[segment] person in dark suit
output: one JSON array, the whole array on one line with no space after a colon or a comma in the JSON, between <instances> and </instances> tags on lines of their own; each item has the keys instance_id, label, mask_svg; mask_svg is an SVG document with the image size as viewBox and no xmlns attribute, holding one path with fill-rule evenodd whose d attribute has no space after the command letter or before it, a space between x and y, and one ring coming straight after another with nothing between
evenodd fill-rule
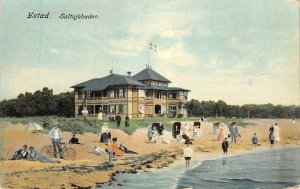
<instances>
[{"instance_id":1,"label":"person in dark suit","mask_svg":"<svg viewBox=\"0 0 300 189\"><path fill-rule=\"evenodd\" d=\"M116 122L118 127L120 127L121 120L121 116L119 114L119 112L115 118L115 122Z\"/></svg>"},{"instance_id":2,"label":"person in dark suit","mask_svg":"<svg viewBox=\"0 0 300 189\"><path fill-rule=\"evenodd\" d=\"M129 127L130 126L129 123L129 119L128 115L126 115L125 120L125 127Z\"/></svg>"},{"instance_id":3,"label":"person in dark suit","mask_svg":"<svg viewBox=\"0 0 300 189\"><path fill-rule=\"evenodd\" d=\"M226 137L222 143L222 145L223 153L227 155L227 153L229 145Z\"/></svg>"},{"instance_id":4,"label":"person in dark suit","mask_svg":"<svg viewBox=\"0 0 300 189\"><path fill-rule=\"evenodd\" d=\"M274 126L272 125L269 129L269 140L271 140L271 136L273 135L274 131Z\"/></svg>"},{"instance_id":5,"label":"person in dark suit","mask_svg":"<svg viewBox=\"0 0 300 189\"><path fill-rule=\"evenodd\" d=\"M19 151L16 151L11 159L11 160L15 160L26 159L28 155L27 149L27 145L23 145L23 148L18 150Z\"/></svg>"},{"instance_id":6,"label":"person in dark suit","mask_svg":"<svg viewBox=\"0 0 300 189\"><path fill-rule=\"evenodd\" d=\"M79 139L75 137L75 134L72 135L74 136L70 139L69 144L80 144L79 141Z\"/></svg>"}]
</instances>

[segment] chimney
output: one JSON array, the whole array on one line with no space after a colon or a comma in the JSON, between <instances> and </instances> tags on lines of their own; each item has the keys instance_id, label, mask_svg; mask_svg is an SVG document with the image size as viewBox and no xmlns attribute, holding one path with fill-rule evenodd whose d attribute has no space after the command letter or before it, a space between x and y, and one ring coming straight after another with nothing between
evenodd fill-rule
<instances>
[{"instance_id":1,"label":"chimney","mask_svg":"<svg viewBox=\"0 0 300 189\"><path fill-rule=\"evenodd\" d=\"M127 74L127 76L131 76L131 71L128 71Z\"/></svg>"},{"instance_id":2,"label":"chimney","mask_svg":"<svg viewBox=\"0 0 300 189\"><path fill-rule=\"evenodd\" d=\"M113 73L113 70L110 70L110 75L114 74Z\"/></svg>"}]
</instances>

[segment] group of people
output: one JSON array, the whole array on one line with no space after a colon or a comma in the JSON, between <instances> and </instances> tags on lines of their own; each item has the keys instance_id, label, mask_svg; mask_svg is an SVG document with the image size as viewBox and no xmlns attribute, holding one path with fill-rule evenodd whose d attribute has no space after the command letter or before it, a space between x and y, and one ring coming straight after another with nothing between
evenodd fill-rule
<instances>
[{"instance_id":1,"label":"group of people","mask_svg":"<svg viewBox=\"0 0 300 189\"><path fill-rule=\"evenodd\" d=\"M279 133L279 128L278 123L275 123L273 127L273 124L269 129L269 137L268 137L272 148L273 144L274 146L275 141L279 141L280 140ZM226 137L224 139L221 146L222 146L223 152L226 156L228 151L229 145L229 144ZM251 137L251 142L252 146L257 147L255 146L260 146L258 138L256 133L255 132L252 138ZM233 136L237 134L238 132L238 130L234 129L237 127L232 127L232 125L230 125L229 128L230 131ZM233 139L232 142L234 141Z\"/></svg>"},{"instance_id":2,"label":"group of people","mask_svg":"<svg viewBox=\"0 0 300 189\"><path fill-rule=\"evenodd\" d=\"M13 160L17 160L26 159L30 161L36 161L52 163L61 163L60 161L54 158L51 158L46 155L39 152L32 146L31 145L28 150L28 147L25 143L25 145L23 145L22 149L17 150L13 155L14 156L10 159Z\"/></svg>"},{"instance_id":3,"label":"group of people","mask_svg":"<svg viewBox=\"0 0 300 189\"><path fill-rule=\"evenodd\" d=\"M241 139L241 134L239 133L239 129L236 123L237 122L232 122L228 127L224 124L223 123L215 122L213 126L213 134L219 142L221 142L223 141L225 137L231 139L231 143L236 143L238 139ZM228 133L224 130L228 129L229 131L229 133ZM225 135L228 134L227 136Z\"/></svg>"},{"instance_id":4,"label":"group of people","mask_svg":"<svg viewBox=\"0 0 300 189\"><path fill-rule=\"evenodd\" d=\"M121 126L122 118L120 114L118 113L115 117L113 113L111 113L111 115L109 117L109 121L111 122L115 122L119 128ZM125 119L124 126L127 127L131 126L130 125L129 122L129 118L127 114L125 117Z\"/></svg>"},{"instance_id":5,"label":"group of people","mask_svg":"<svg viewBox=\"0 0 300 189\"><path fill-rule=\"evenodd\" d=\"M49 130L49 135L52 145L54 158L51 158L46 155L41 153L34 148L33 146L29 147L25 144L22 149L17 150L13 155L11 159L12 160L27 159L32 161L36 161L54 163L60 163L60 161L56 159L59 154L60 159L64 159L63 155L63 151L61 146L62 142L62 133L61 129L56 126ZM75 133L69 141L69 144L80 144L78 138L76 138Z\"/></svg>"},{"instance_id":6,"label":"group of people","mask_svg":"<svg viewBox=\"0 0 300 189\"><path fill-rule=\"evenodd\" d=\"M163 135L164 127L162 123L161 122L159 123L153 123L153 124L148 126L148 130L147 134L148 140L149 142L153 142L156 143L158 138Z\"/></svg>"},{"instance_id":7,"label":"group of people","mask_svg":"<svg viewBox=\"0 0 300 189\"><path fill-rule=\"evenodd\" d=\"M110 154L112 154L112 156L120 156L124 154L124 153L131 154L136 154L138 153L130 150L122 144L118 145L117 142L117 137L112 138L112 135L109 128L107 123L104 123L99 134L100 138L100 143L105 143L107 147L107 148L103 149L102 148L97 146L98 145L94 145L93 149L93 153L99 156L102 156L109 157ZM111 143L111 147L109 148L108 148L108 144Z\"/></svg>"},{"instance_id":8,"label":"group of people","mask_svg":"<svg viewBox=\"0 0 300 189\"><path fill-rule=\"evenodd\" d=\"M280 141L279 134L279 127L277 123L275 123L273 127L273 124L269 129L269 140L272 147L275 141Z\"/></svg>"}]
</instances>

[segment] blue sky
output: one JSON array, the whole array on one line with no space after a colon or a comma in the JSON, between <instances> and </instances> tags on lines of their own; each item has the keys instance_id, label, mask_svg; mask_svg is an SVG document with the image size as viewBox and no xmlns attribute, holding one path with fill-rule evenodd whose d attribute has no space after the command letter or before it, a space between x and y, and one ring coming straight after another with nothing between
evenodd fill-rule
<instances>
[{"instance_id":1,"label":"blue sky","mask_svg":"<svg viewBox=\"0 0 300 189\"><path fill-rule=\"evenodd\" d=\"M125 1L8 1L2 0L0 6L0 100L16 97L20 93L27 91L32 92L46 86L53 89L55 93L71 90L70 86L89 79L107 75L113 64L115 73L124 74L128 71L136 73L146 67L149 40L158 46L158 53L150 51L150 65L157 71L172 81L171 85L191 89L190 98L196 98L200 100L223 100L230 104L261 103L288 104L299 104L299 2L290 0L229 0L225 1L211 0L192 1L166 0L155 0L141 1L135 0ZM96 20L63 20L58 17L62 13L74 13L97 14L100 18ZM50 13L51 19L27 19L28 12Z\"/></svg>"}]
</instances>

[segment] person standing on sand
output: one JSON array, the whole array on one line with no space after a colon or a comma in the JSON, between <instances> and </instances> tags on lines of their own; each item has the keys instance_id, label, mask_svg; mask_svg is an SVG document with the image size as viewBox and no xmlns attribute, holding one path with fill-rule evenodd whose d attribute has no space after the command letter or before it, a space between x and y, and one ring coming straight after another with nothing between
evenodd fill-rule
<instances>
[{"instance_id":1,"label":"person standing on sand","mask_svg":"<svg viewBox=\"0 0 300 189\"><path fill-rule=\"evenodd\" d=\"M274 131L274 126L272 124L271 127L269 129L269 140L271 140L271 135L273 135Z\"/></svg>"},{"instance_id":2,"label":"person standing on sand","mask_svg":"<svg viewBox=\"0 0 300 189\"><path fill-rule=\"evenodd\" d=\"M278 124L279 123L275 123L274 130L274 134L276 142L280 141L280 137L279 134L280 136L279 131L280 130Z\"/></svg>"},{"instance_id":3,"label":"person standing on sand","mask_svg":"<svg viewBox=\"0 0 300 189\"><path fill-rule=\"evenodd\" d=\"M229 130L231 134L231 144L232 142L236 143L236 135L235 131L233 127L235 124L234 122L229 125Z\"/></svg>"},{"instance_id":4,"label":"person standing on sand","mask_svg":"<svg viewBox=\"0 0 300 189\"><path fill-rule=\"evenodd\" d=\"M126 115L125 120L125 127L129 127L130 126L129 123L129 119L128 115Z\"/></svg>"},{"instance_id":5,"label":"person standing on sand","mask_svg":"<svg viewBox=\"0 0 300 189\"><path fill-rule=\"evenodd\" d=\"M193 150L190 146L189 148L189 144L192 144L188 142L184 143L188 145L187 146L183 151L185 160L186 160L186 167L189 167L190 161L193 155Z\"/></svg>"},{"instance_id":6,"label":"person standing on sand","mask_svg":"<svg viewBox=\"0 0 300 189\"><path fill-rule=\"evenodd\" d=\"M219 130L218 141L220 142L224 140L224 129L221 127Z\"/></svg>"},{"instance_id":7,"label":"person standing on sand","mask_svg":"<svg viewBox=\"0 0 300 189\"><path fill-rule=\"evenodd\" d=\"M229 145L227 139L228 138L225 138L222 143L223 154L226 155L227 155Z\"/></svg>"},{"instance_id":8,"label":"person standing on sand","mask_svg":"<svg viewBox=\"0 0 300 189\"><path fill-rule=\"evenodd\" d=\"M254 133L254 135L251 140L252 144L252 146L256 147L258 143L258 139L256 135L256 133Z\"/></svg>"},{"instance_id":9,"label":"person standing on sand","mask_svg":"<svg viewBox=\"0 0 300 189\"><path fill-rule=\"evenodd\" d=\"M272 148L275 140L275 137L273 133L272 133L270 137L270 142Z\"/></svg>"},{"instance_id":10,"label":"person standing on sand","mask_svg":"<svg viewBox=\"0 0 300 189\"><path fill-rule=\"evenodd\" d=\"M52 142L53 150L55 159L57 156L57 149L55 148L58 148L59 154L61 159L63 159L63 153L61 145L62 137L62 133L60 129L55 126L56 127L54 127L49 131L49 135Z\"/></svg>"}]
</instances>

